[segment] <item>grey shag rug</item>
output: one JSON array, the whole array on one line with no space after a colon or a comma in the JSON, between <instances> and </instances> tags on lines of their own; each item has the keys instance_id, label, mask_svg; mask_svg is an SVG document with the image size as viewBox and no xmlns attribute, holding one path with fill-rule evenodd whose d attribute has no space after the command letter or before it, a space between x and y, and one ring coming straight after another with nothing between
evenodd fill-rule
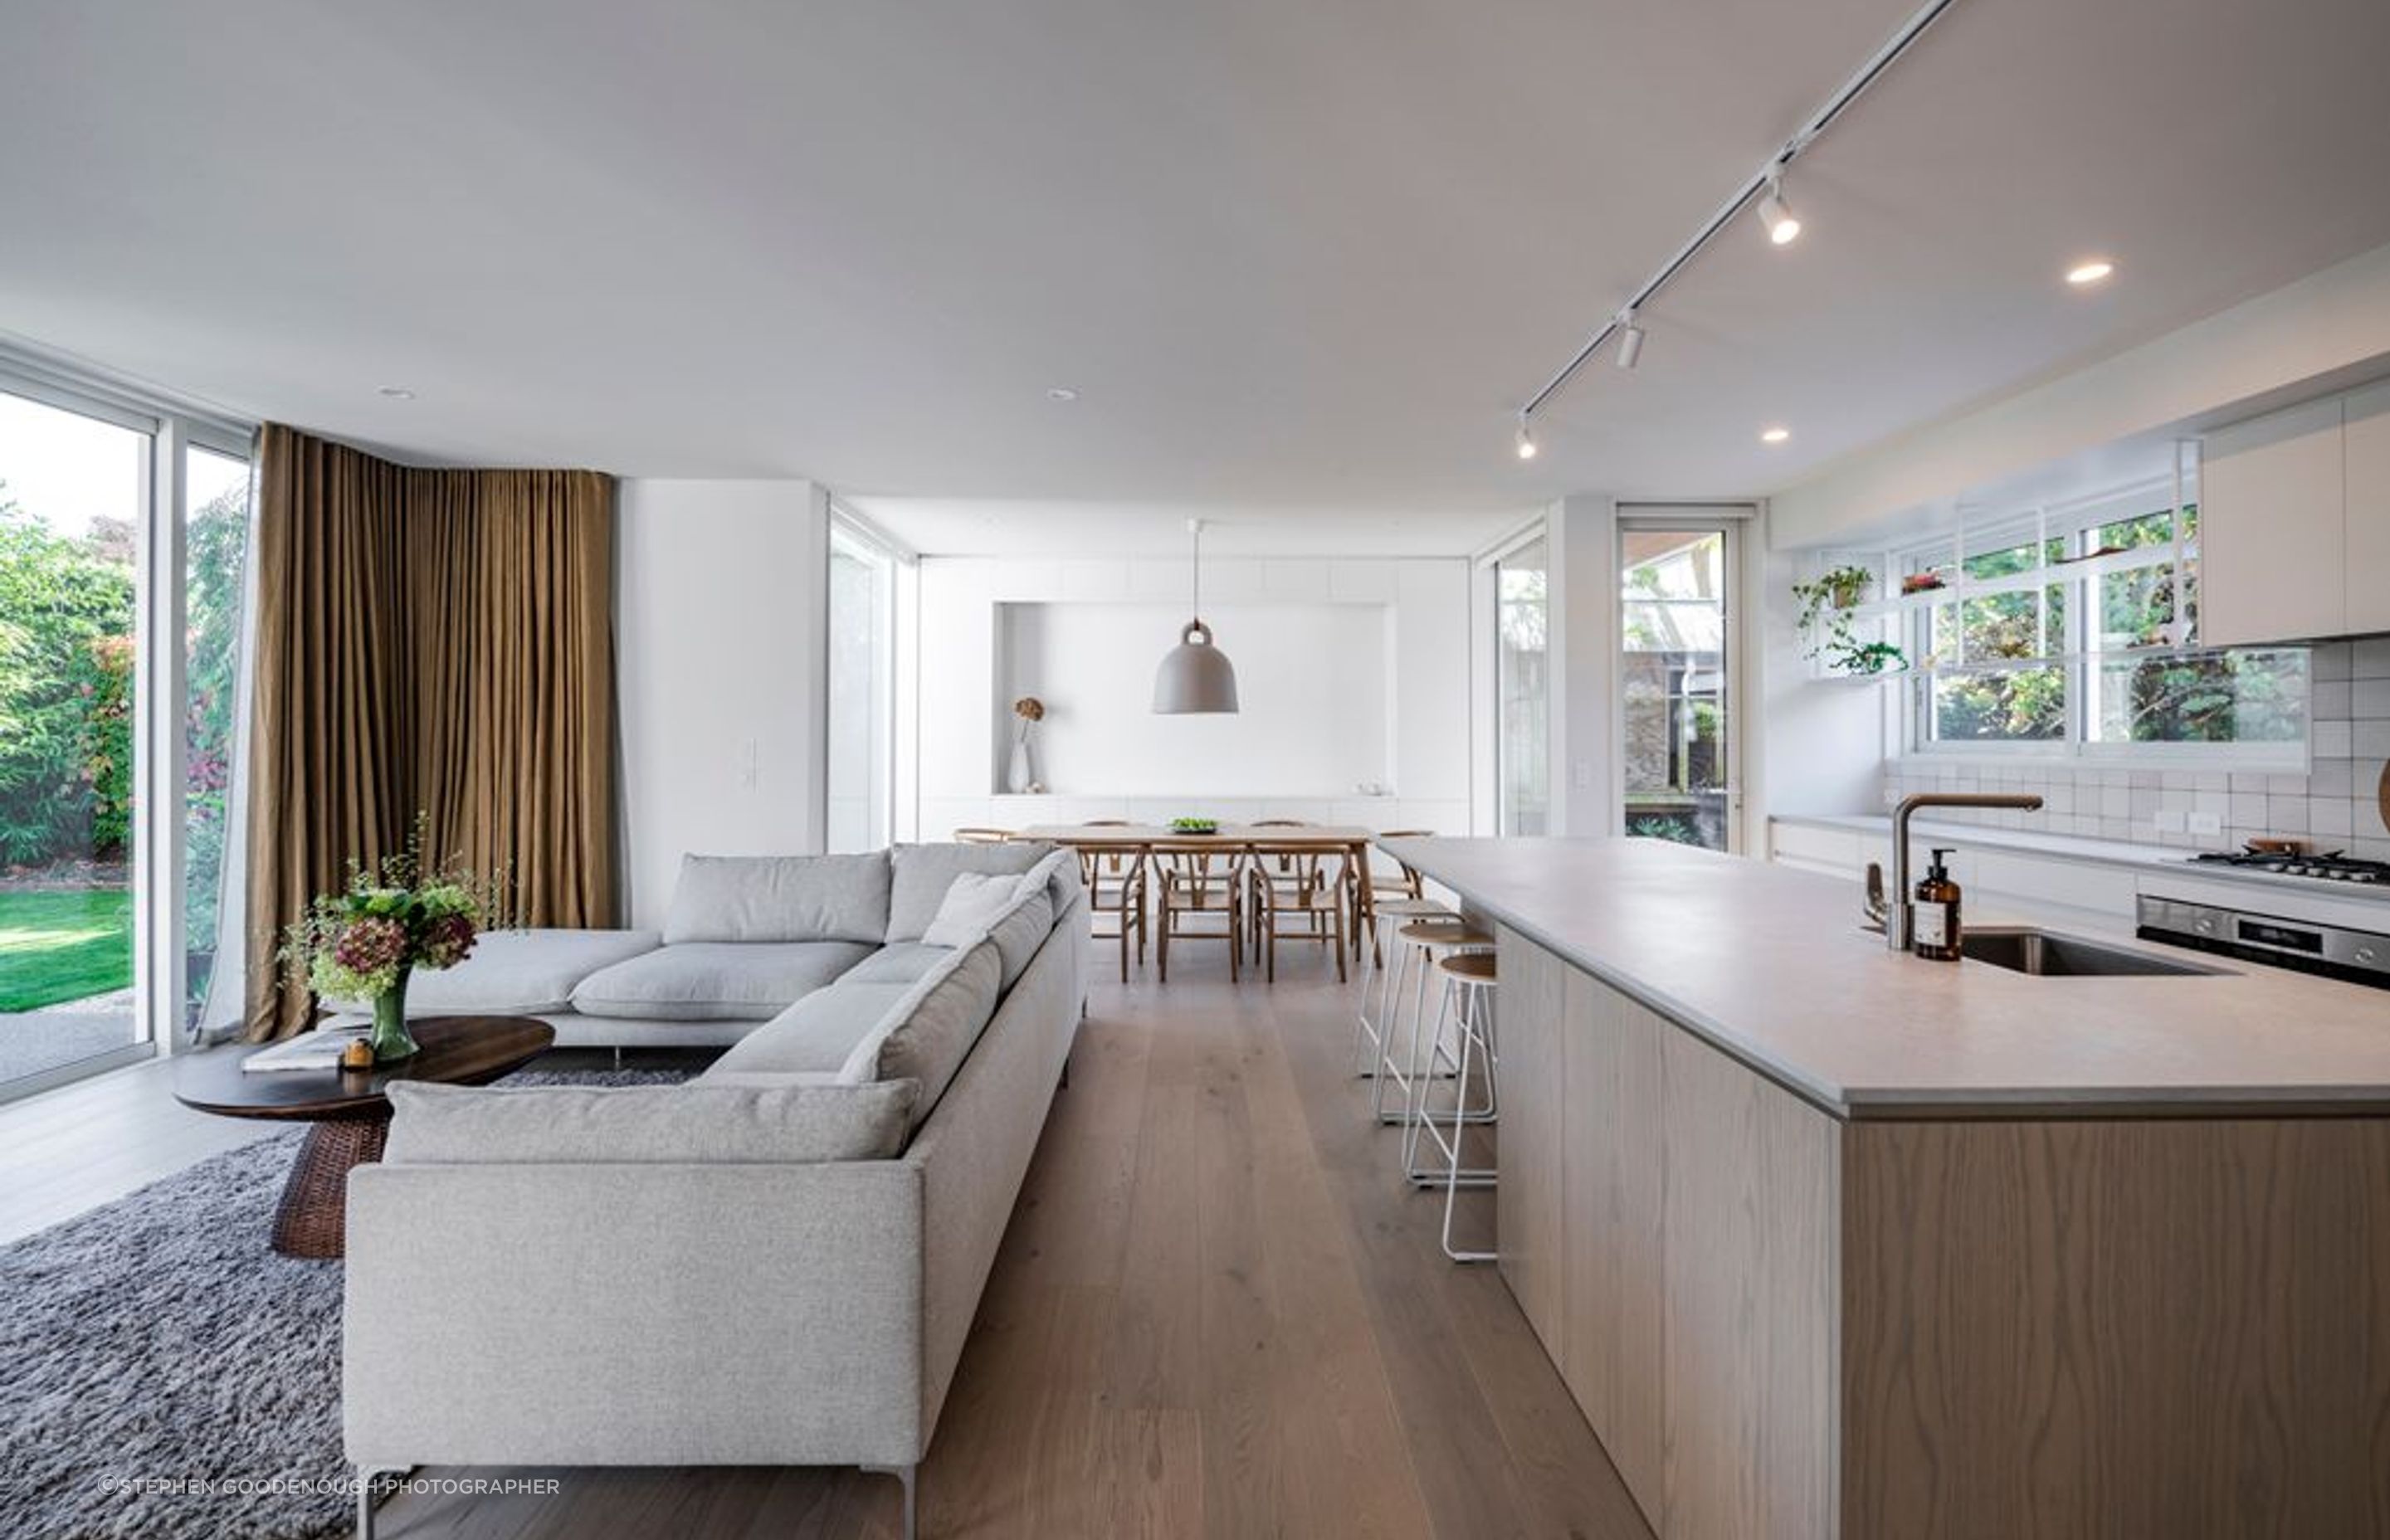
<instances>
[{"instance_id":1,"label":"grey shag rug","mask_svg":"<svg viewBox=\"0 0 2390 1540\"><path fill-rule=\"evenodd\" d=\"M216 1156L88 1213L0 1249L0 1536L20 1540L309 1540L346 1533L353 1519L353 1473L342 1459L340 1402L341 1264L283 1258L267 1246L274 1209L303 1129ZM679 1072L519 1072L508 1084L664 1084L687 1078Z\"/></svg>"}]
</instances>

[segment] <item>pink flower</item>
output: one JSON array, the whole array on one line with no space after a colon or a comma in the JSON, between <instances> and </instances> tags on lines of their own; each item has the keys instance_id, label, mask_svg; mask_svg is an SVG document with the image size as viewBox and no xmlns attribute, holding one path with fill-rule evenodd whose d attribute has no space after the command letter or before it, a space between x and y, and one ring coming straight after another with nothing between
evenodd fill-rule
<instances>
[{"instance_id":1,"label":"pink flower","mask_svg":"<svg viewBox=\"0 0 2390 1540\"><path fill-rule=\"evenodd\" d=\"M353 974L366 975L402 964L406 957L407 939L404 925L388 918L365 917L350 920L333 947L334 960Z\"/></svg>"},{"instance_id":2,"label":"pink flower","mask_svg":"<svg viewBox=\"0 0 2390 1540\"><path fill-rule=\"evenodd\" d=\"M430 921L425 931L420 949L421 963L428 969L438 969L453 967L469 955L477 939L473 922L462 914L444 916Z\"/></svg>"}]
</instances>

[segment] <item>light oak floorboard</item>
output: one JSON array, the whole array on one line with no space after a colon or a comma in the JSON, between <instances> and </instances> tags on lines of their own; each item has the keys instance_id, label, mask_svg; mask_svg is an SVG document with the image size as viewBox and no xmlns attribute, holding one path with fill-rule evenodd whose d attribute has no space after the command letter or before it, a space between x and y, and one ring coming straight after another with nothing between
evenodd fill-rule
<instances>
[{"instance_id":1,"label":"light oak floorboard","mask_svg":"<svg viewBox=\"0 0 2390 1540\"><path fill-rule=\"evenodd\" d=\"M1398 1175L1397 1132L1374 1124L1347 1058L1356 989L1337 987L1327 957L1286 958L1278 984L1227 984L1224 956L1184 951L1171 983L1099 982L990 1282L919 1483L925 1536L1240 1540L1383 1537L1387 1540L1646 1540L1649 1531L1494 1269L1454 1267L1436 1248L1441 1197L1414 1189ZM420 1476L555 1476L556 1495L397 1495L380 1511L384 1540L896 1540L899 1512L895 1482L846 1469L433 1470ZM1464 1218L1474 1239L1491 1225L1491 1195L1470 1194Z\"/></svg>"}]
</instances>

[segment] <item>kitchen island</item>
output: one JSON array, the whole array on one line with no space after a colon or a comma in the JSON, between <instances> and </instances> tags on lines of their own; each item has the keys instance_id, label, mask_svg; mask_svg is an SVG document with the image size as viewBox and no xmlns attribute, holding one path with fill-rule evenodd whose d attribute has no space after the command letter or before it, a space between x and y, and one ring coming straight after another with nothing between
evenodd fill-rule
<instances>
[{"instance_id":1,"label":"kitchen island","mask_svg":"<svg viewBox=\"0 0 2390 1540\"><path fill-rule=\"evenodd\" d=\"M2390 1535L2390 994L2150 946L2216 971L2161 977L2034 977L1975 961L1938 965L1885 951L1849 882L1649 841L1433 840L1389 845L1497 930L1500 952L1498 1245L1501 1273L1659 1535L1686 1537Z\"/></svg>"}]
</instances>

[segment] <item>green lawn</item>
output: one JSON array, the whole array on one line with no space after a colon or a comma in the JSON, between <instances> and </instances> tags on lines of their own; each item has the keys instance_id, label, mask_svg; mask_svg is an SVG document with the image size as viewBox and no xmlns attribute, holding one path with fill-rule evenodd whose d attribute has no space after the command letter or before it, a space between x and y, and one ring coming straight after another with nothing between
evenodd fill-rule
<instances>
[{"instance_id":1,"label":"green lawn","mask_svg":"<svg viewBox=\"0 0 2390 1540\"><path fill-rule=\"evenodd\" d=\"M0 1013L20 1012L123 989L132 982L133 950L130 893L123 889L68 892L0 892Z\"/></svg>"}]
</instances>

